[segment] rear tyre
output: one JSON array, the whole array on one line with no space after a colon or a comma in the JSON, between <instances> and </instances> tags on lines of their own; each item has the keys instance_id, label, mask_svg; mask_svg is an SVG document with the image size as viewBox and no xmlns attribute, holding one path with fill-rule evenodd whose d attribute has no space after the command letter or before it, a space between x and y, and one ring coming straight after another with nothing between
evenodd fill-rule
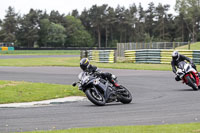
<instances>
[{"instance_id":1,"label":"rear tyre","mask_svg":"<svg viewBox=\"0 0 200 133\"><path fill-rule=\"evenodd\" d=\"M89 100L94 104L100 106L104 106L106 102L104 97L103 97L101 93L98 92L93 89L87 89L85 92L86 95Z\"/></svg>"},{"instance_id":2,"label":"rear tyre","mask_svg":"<svg viewBox=\"0 0 200 133\"><path fill-rule=\"evenodd\" d=\"M193 90L197 91L198 89L198 87L196 83L194 82L196 81L190 78L192 77L188 76L186 78L187 82L188 80L188 85L192 87L193 89Z\"/></svg>"},{"instance_id":3,"label":"rear tyre","mask_svg":"<svg viewBox=\"0 0 200 133\"><path fill-rule=\"evenodd\" d=\"M117 91L118 95L119 95L118 100L119 101L124 104L127 104L131 102L132 100L132 96L128 89L127 90L124 86L120 85L120 87Z\"/></svg>"}]
</instances>

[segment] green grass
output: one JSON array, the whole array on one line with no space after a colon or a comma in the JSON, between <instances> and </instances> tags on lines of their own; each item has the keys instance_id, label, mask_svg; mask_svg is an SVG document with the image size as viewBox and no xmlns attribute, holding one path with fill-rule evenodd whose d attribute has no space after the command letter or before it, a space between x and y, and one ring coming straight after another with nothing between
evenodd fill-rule
<instances>
[{"instance_id":1,"label":"green grass","mask_svg":"<svg viewBox=\"0 0 200 133\"><path fill-rule=\"evenodd\" d=\"M105 127L87 128L75 128L66 130L44 131L22 132L25 133L199 133L200 131L200 123L192 123L188 124L181 124L163 125L156 125L138 126L121 126ZM56 128L55 126L54 128Z\"/></svg>"},{"instance_id":2,"label":"green grass","mask_svg":"<svg viewBox=\"0 0 200 133\"><path fill-rule=\"evenodd\" d=\"M62 57L56 58L58 57L55 57L51 58L32 58L14 59L0 59L0 66L13 66L22 67L41 66L58 66L75 67L79 67L80 58L78 57ZM125 63L97 63L91 62L91 64L96 66L100 68L106 68L121 69L125 69L144 70L156 70L167 71L171 71L171 65L169 64L143 64ZM197 68L200 67L200 65L197 65Z\"/></svg>"},{"instance_id":3,"label":"green grass","mask_svg":"<svg viewBox=\"0 0 200 133\"><path fill-rule=\"evenodd\" d=\"M56 58L58 57L55 57L51 58L30 58L14 59L0 59L0 66L23 66L27 67L34 66L78 66L79 64L79 57L72 57L68 58L62 57Z\"/></svg>"},{"instance_id":4,"label":"green grass","mask_svg":"<svg viewBox=\"0 0 200 133\"><path fill-rule=\"evenodd\" d=\"M80 50L15 50L13 51L0 51L0 55L80 55Z\"/></svg>"},{"instance_id":5,"label":"green grass","mask_svg":"<svg viewBox=\"0 0 200 133\"><path fill-rule=\"evenodd\" d=\"M83 96L83 94L77 87L73 87L70 85L49 84L47 83L36 83L20 81L4 81L0 80L0 104L6 103L10 103L27 102L38 101L50 99L61 98L69 96Z\"/></svg>"},{"instance_id":6,"label":"green grass","mask_svg":"<svg viewBox=\"0 0 200 133\"><path fill-rule=\"evenodd\" d=\"M60 66L75 67L79 67L80 58L78 57L69 57L71 58L66 57L63 57L59 58L32 58L14 59L0 59L0 66L21 66L25 67L36 66ZM144 70L171 70L171 66L168 64L142 64L124 63L95 63L91 62L91 64L98 66L96 67L105 68L123 69L127 69Z\"/></svg>"},{"instance_id":7,"label":"green grass","mask_svg":"<svg viewBox=\"0 0 200 133\"><path fill-rule=\"evenodd\" d=\"M200 50L200 42L197 42L190 45L190 50ZM188 50L188 45L185 45L183 46L178 47L175 49L180 50Z\"/></svg>"}]
</instances>

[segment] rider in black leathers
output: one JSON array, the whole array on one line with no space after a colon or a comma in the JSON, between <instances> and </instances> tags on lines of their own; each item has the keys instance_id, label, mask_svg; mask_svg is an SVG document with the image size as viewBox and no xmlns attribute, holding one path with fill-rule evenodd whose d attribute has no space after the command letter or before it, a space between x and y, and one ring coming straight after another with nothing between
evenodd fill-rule
<instances>
[{"instance_id":1,"label":"rider in black leathers","mask_svg":"<svg viewBox=\"0 0 200 133\"><path fill-rule=\"evenodd\" d=\"M86 58L82 58L80 62L80 65L81 69L85 72L87 72L91 74L96 74L94 75L100 76L104 79L108 79L109 82L113 84L113 87L114 85L117 89L118 88L121 86L117 84L113 79L117 78L116 77L116 76L112 74L107 72L105 73L101 72L96 66L90 64L89 60Z\"/></svg>"},{"instance_id":2,"label":"rider in black leathers","mask_svg":"<svg viewBox=\"0 0 200 133\"><path fill-rule=\"evenodd\" d=\"M171 62L172 70L175 74L177 70L176 67L178 67L178 63L182 61L186 61L185 60L189 62L194 69L197 70L195 65L192 60L192 59L189 58L185 56L178 53L178 51L174 51L172 54L172 61ZM176 81L180 81L181 80L177 75L175 78Z\"/></svg>"}]
</instances>

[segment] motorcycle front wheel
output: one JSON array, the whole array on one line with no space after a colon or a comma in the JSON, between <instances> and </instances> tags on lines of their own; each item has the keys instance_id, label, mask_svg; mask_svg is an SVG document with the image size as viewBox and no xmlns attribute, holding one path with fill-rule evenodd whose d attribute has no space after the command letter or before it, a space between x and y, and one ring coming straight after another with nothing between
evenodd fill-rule
<instances>
[{"instance_id":1,"label":"motorcycle front wheel","mask_svg":"<svg viewBox=\"0 0 200 133\"><path fill-rule=\"evenodd\" d=\"M127 89L123 86L121 85L119 89L120 90L117 90L118 95L119 95L118 99L121 103L126 104L130 103L132 100L132 96L128 89Z\"/></svg>"},{"instance_id":2,"label":"motorcycle front wheel","mask_svg":"<svg viewBox=\"0 0 200 133\"><path fill-rule=\"evenodd\" d=\"M187 76L186 79L188 83L188 85L192 87L194 91L195 89L195 91L198 90L198 87L196 83L195 84L195 79L193 82L193 78L192 80L190 76Z\"/></svg>"},{"instance_id":3,"label":"motorcycle front wheel","mask_svg":"<svg viewBox=\"0 0 200 133\"><path fill-rule=\"evenodd\" d=\"M104 106L106 102L105 99L101 93L96 90L95 92L95 90L91 88L92 89L87 89L85 92L86 95L89 100L94 104L100 106Z\"/></svg>"}]
</instances>

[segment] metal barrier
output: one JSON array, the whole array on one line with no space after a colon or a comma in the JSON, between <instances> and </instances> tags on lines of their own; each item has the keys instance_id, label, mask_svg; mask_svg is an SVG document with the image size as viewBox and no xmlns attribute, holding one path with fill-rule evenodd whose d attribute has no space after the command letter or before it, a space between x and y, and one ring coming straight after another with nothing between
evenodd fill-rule
<instances>
[{"instance_id":1,"label":"metal barrier","mask_svg":"<svg viewBox=\"0 0 200 133\"><path fill-rule=\"evenodd\" d=\"M88 56L89 60L96 62L105 63L114 63L115 61L116 56L115 55L115 51L113 50L88 50Z\"/></svg>"},{"instance_id":2,"label":"metal barrier","mask_svg":"<svg viewBox=\"0 0 200 133\"><path fill-rule=\"evenodd\" d=\"M83 50L79 53L81 53L80 58L84 58L85 57L92 61L96 62L105 63L112 63L116 62L116 50Z\"/></svg>"},{"instance_id":3,"label":"metal barrier","mask_svg":"<svg viewBox=\"0 0 200 133\"><path fill-rule=\"evenodd\" d=\"M14 47L0 47L0 51L9 51L7 50L11 51L9 50L14 50Z\"/></svg>"},{"instance_id":4,"label":"metal barrier","mask_svg":"<svg viewBox=\"0 0 200 133\"><path fill-rule=\"evenodd\" d=\"M161 64L170 64L172 59L171 56L171 55L174 50L152 49L144 49L142 50L125 50L124 54L128 62L139 63L144 63ZM200 50L179 50L179 53L184 55L192 59L195 64L200 64Z\"/></svg>"},{"instance_id":5,"label":"metal barrier","mask_svg":"<svg viewBox=\"0 0 200 133\"><path fill-rule=\"evenodd\" d=\"M185 45L190 44L190 42L152 42L148 43L140 42L142 43L137 42L139 43L117 43L117 55L121 57L124 57L125 56L124 53L125 50L131 50L146 49L175 49L177 47Z\"/></svg>"}]
</instances>

